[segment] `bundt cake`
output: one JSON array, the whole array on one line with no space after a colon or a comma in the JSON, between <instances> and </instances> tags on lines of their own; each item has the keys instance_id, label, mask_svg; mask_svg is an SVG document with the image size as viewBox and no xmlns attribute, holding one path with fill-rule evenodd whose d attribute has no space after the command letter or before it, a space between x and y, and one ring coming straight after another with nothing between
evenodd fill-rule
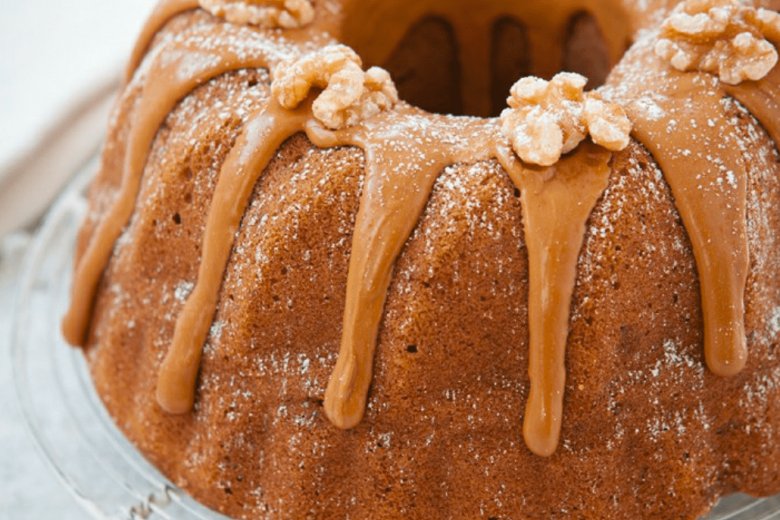
<instances>
[{"instance_id":1,"label":"bundt cake","mask_svg":"<svg viewBox=\"0 0 780 520\"><path fill-rule=\"evenodd\" d=\"M65 339L84 348L98 394L122 431L163 473L203 504L236 518L698 518L726 493L780 493L780 140L780 18L777 1L695 0L163 0L141 33L110 123L99 172L90 189L88 215L79 236L71 306L62 322Z\"/></svg>"}]
</instances>

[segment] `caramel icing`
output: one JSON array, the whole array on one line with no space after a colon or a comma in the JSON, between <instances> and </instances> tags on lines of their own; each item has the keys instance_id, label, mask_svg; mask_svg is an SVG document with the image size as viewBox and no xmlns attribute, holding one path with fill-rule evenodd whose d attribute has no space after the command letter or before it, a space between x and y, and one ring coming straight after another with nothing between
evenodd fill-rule
<instances>
[{"instance_id":1,"label":"caramel icing","mask_svg":"<svg viewBox=\"0 0 780 520\"><path fill-rule=\"evenodd\" d=\"M530 60L536 67L535 74L548 79L560 70L563 63L563 46L570 21L579 13L584 11L591 12L603 30L611 63L617 63L631 35L631 27L624 22L628 16L634 25L633 15L613 3L595 0L529 0L514 2L503 0L430 0L406 3L400 10L397 3L379 0L344 1L342 21L333 31L334 37L359 50L367 64L384 64L414 23L433 13L441 15L449 21L454 30L461 67L466 68L472 73L462 75L461 86L463 110L468 114L487 116L492 112L490 76L491 51L489 35L496 20L507 18L519 21L528 29ZM382 38L376 38L376 27L382 28Z\"/></svg>"},{"instance_id":2,"label":"caramel icing","mask_svg":"<svg viewBox=\"0 0 780 520\"><path fill-rule=\"evenodd\" d=\"M527 446L543 457L554 453L560 434L565 378L565 350L578 256L585 236L585 223L609 181L611 153L587 142L552 167L538 168L521 164L510 152L494 120L430 115L402 104L365 122L339 131L326 130L311 115L311 98L296 110L284 110L273 102L251 118L222 168L208 218L197 285L177 320L174 339L160 370L157 392L159 404L170 413L186 413L193 405L202 349L215 308L233 239L257 179L285 140L301 131L318 147L358 146L366 157L365 179L352 243L340 353L325 394L325 413L336 426L349 429L362 419L372 376L373 357L394 264L426 206L435 180L446 165L497 158L520 191L529 263L530 390L523 427ZM627 66L612 75L610 98L623 101L636 126L634 134L653 154L667 177L693 247L701 283L706 359L714 373L728 375L740 371L746 360L743 299L748 266L745 214L746 171L722 102L726 92L710 75L678 73L653 64L652 48L639 45ZM285 39L261 39L261 33L218 24L191 41L184 37L165 42L144 69L143 94L133 116L119 194L92 238L76 269L71 306L62 324L65 337L71 344L85 344L95 293L115 243L132 214L143 171L155 134L177 102L199 85L223 73L242 68L273 67L293 45L291 41L328 40L320 31L339 17L327 18ZM777 141L777 70L761 82L726 89L749 107ZM193 8L196 1L172 0L162 3L148 23L129 67L134 71L157 30L176 13ZM666 117L657 118L639 101L649 92L663 93L652 100ZM263 43L230 46L245 37ZM550 14L539 14L541 20L553 20Z\"/></svg>"},{"instance_id":3,"label":"caramel icing","mask_svg":"<svg viewBox=\"0 0 780 520\"><path fill-rule=\"evenodd\" d=\"M724 85L725 91L744 105L758 120L775 143L780 143L780 120L777 116L780 111L780 65L776 65L765 78L756 82L744 82L736 86Z\"/></svg>"},{"instance_id":4,"label":"caramel icing","mask_svg":"<svg viewBox=\"0 0 780 520\"><path fill-rule=\"evenodd\" d=\"M459 162L484 160L491 156L491 148L496 139L496 128L492 122L473 119L461 123L446 117L431 115L407 108L388 113L363 125L339 132L326 132L315 125L309 125L308 136L315 145L324 147L348 145L358 146L365 151L366 166L359 211L357 215L350 258L342 337L339 357L325 393L324 406L328 418L339 428L352 428L362 419L372 374L375 345L395 261L424 211L435 181L444 167Z\"/></svg>"},{"instance_id":5,"label":"caramel icing","mask_svg":"<svg viewBox=\"0 0 780 520\"><path fill-rule=\"evenodd\" d=\"M196 380L200 364L202 348L212 323L224 272L233 246L234 238L257 181L283 142L301 130L310 116L310 106L290 112L272 101L269 106L250 120L229 154L221 170L209 213L203 240L202 255L196 284L177 320L172 344L161 366L157 386L157 399L161 407L171 413L184 413L190 410L194 402Z\"/></svg>"},{"instance_id":6,"label":"caramel icing","mask_svg":"<svg viewBox=\"0 0 780 520\"><path fill-rule=\"evenodd\" d=\"M623 100L634 124L634 135L650 152L658 163L671 189L679 212L691 242L699 276L703 317L705 358L710 371L723 376L734 375L744 368L747 358L747 350L744 326L744 295L749 265L746 213L746 192L747 172L735 128L729 121L723 102L725 93L715 77L700 73L683 73L661 66L648 68L655 73L650 74L634 71L643 81L624 82L617 97ZM654 96L655 107L667 116L660 118L650 116L639 101L645 92L664 92L663 96ZM644 68L655 59L649 52L644 52L645 60L633 60Z\"/></svg>"},{"instance_id":7,"label":"caramel icing","mask_svg":"<svg viewBox=\"0 0 780 520\"><path fill-rule=\"evenodd\" d=\"M270 46L250 46L238 49L224 42L230 41L229 35L240 36L241 31L234 28L216 26L200 36L211 39L214 45L204 48L185 38L173 42L155 57L149 68L143 86L143 94L133 116L123 168L121 185L115 201L98 226L76 268L73 285L71 305L63 321L62 328L65 339L73 345L84 344L97 288L116 241L132 215L148 153L158 129L177 102L199 85L225 72L242 68L261 68L281 59L272 55L277 52Z\"/></svg>"},{"instance_id":8,"label":"caramel icing","mask_svg":"<svg viewBox=\"0 0 780 520\"><path fill-rule=\"evenodd\" d=\"M157 33L161 30L163 26L175 16L184 12L198 8L199 4L198 0L163 0L158 3L143 27L133 49L125 71L125 82L129 82L147 52L152 41Z\"/></svg>"},{"instance_id":9,"label":"caramel icing","mask_svg":"<svg viewBox=\"0 0 780 520\"><path fill-rule=\"evenodd\" d=\"M529 262L529 377L531 385L524 418L523 433L527 447L537 455L550 456L556 449L560 434L566 373L564 363L569 324L570 306L576 279L576 267L584 239L586 222L609 181L611 152L585 141L575 153L565 157L552 167L544 168L527 166L520 162L508 148L498 148L500 162L520 191L526 244Z\"/></svg>"}]
</instances>

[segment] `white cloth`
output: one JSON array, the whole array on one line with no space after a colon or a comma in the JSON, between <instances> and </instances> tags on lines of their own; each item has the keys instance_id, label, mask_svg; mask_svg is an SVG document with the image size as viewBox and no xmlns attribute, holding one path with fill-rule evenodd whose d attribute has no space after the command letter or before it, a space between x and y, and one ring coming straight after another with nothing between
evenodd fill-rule
<instances>
[{"instance_id":1,"label":"white cloth","mask_svg":"<svg viewBox=\"0 0 780 520\"><path fill-rule=\"evenodd\" d=\"M86 93L94 93L99 86L108 84L123 67L136 34L156 0L70 0L59 2L48 0L0 0L0 142L0 186L8 192L13 181L8 176L20 170L8 167L15 159L31 152L37 157L36 145L52 126L81 102ZM21 420L12 385L8 336L13 302L13 286L17 280L26 239L23 233L0 237L0 490L0 518L19 520L57 519L66 520L88 518L86 514L69 495L35 450ZM42 170L35 173L35 182L22 187L19 197L32 202L44 197L46 183L56 177L62 178L62 172ZM20 211L18 204L0 203L0 222L18 217L7 213ZM96 145L100 138L99 133L93 137ZM68 167L60 163L51 168Z\"/></svg>"},{"instance_id":2,"label":"white cloth","mask_svg":"<svg viewBox=\"0 0 780 520\"><path fill-rule=\"evenodd\" d=\"M51 519L69 520L84 519L86 515L54 476L35 449L23 424L13 389L9 347L9 336L12 313L12 290L18 277L21 257L26 243L26 236L19 234L6 237L0 244L0 360L0 439L0 489L0 518L24 520Z\"/></svg>"},{"instance_id":3,"label":"white cloth","mask_svg":"<svg viewBox=\"0 0 780 520\"><path fill-rule=\"evenodd\" d=\"M11 159L34 147L39 137L56 118L81 98L81 93L117 74L123 65L138 31L156 0L69 0L63 1L41 0L0 0L0 115L0 176Z\"/></svg>"}]
</instances>

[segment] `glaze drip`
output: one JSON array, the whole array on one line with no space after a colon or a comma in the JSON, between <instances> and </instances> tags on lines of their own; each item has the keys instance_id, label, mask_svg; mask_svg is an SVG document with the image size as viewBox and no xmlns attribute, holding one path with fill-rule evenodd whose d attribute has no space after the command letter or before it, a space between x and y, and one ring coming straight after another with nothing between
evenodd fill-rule
<instances>
[{"instance_id":1,"label":"glaze drip","mask_svg":"<svg viewBox=\"0 0 780 520\"><path fill-rule=\"evenodd\" d=\"M368 390L371 382L375 345L395 261L424 211L435 181L445 167L456 162L484 160L490 157L497 130L494 123L475 119L458 124L447 118L428 115L407 107L383 115L355 128L340 132L328 132L318 125L310 125L307 134L314 144L323 147L347 145L357 146L365 150L366 168L363 189L352 242L341 345L337 363L328 383L324 401L325 414L339 428L352 428L363 418Z\"/></svg>"},{"instance_id":2,"label":"glaze drip","mask_svg":"<svg viewBox=\"0 0 780 520\"><path fill-rule=\"evenodd\" d=\"M621 90L616 97L624 99L634 124L634 135L650 152L658 163L672 191L679 212L690 239L699 275L704 326L704 347L706 362L711 371L724 377L740 372L748 359L744 324L744 295L749 265L746 213L746 193L747 171L734 127L729 123L724 103L725 93L715 77L699 73L681 73L669 68L662 68L663 73L643 74L643 82L624 83L642 91ZM631 100L643 99L644 92L663 92L664 96L657 96L652 100L667 117L659 119L649 116L642 103ZM650 53L640 49L636 52L645 52L648 60L656 59ZM635 69L628 74L642 74Z\"/></svg>"},{"instance_id":3,"label":"glaze drip","mask_svg":"<svg viewBox=\"0 0 780 520\"><path fill-rule=\"evenodd\" d=\"M160 369L157 387L157 400L161 407L170 413L186 413L192 408L195 396L195 387L202 351L212 322L225 269L232 250L235 236L257 181L285 140L302 130L310 115L309 105L294 111L287 111L271 100L269 106L251 119L228 156L221 170L209 213L203 240L202 256L196 284L177 320L173 340Z\"/></svg>"},{"instance_id":4,"label":"glaze drip","mask_svg":"<svg viewBox=\"0 0 780 520\"><path fill-rule=\"evenodd\" d=\"M520 192L526 243L529 261L529 325L530 339L529 364L530 392L526 406L523 429L526 444L531 451L540 456L551 456L557 448L561 428L566 372L564 362L569 325L570 307L576 279L577 263L584 239L586 222L609 182L611 152L585 141L574 154L567 156L549 168L532 167L522 164L506 147L498 150L499 160Z\"/></svg>"},{"instance_id":5,"label":"glaze drip","mask_svg":"<svg viewBox=\"0 0 780 520\"><path fill-rule=\"evenodd\" d=\"M238 48L230 44L231 37L241 37L241 31L229 26L217 27L198 33L195 43L184 35L161 50L150 64L143 83L143 94L133 116L123 168L121 185L115 201L97 228L76 268L73 286L71 305L63 321L62 328L65 339L72 345L84 344L97 288L116 241L132 215L148 153L157 131L177 102L199 85L225 72L242 68L259 68L271 65L284 56L272 46L250 46ZM207 48L195 45L204 40L214 43Z\"/></svg>"}]
</instances>

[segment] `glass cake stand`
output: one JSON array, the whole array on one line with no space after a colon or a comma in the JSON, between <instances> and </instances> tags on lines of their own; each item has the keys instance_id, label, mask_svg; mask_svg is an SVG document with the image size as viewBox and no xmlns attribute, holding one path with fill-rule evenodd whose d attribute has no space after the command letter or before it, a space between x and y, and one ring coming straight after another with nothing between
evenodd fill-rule
<instances>
[{"instance_id":1,"label":"glass cake stand","mask_svg":"<svg viewBox=\"0 0 780 520\"><path fill-rule=\"evenodd\" d=\"M86 207L84 190L96 167L95 158L73 180L50 210L27 252L16 302L11 351L16 391L28 430L45 461L80 505L95 518L142 519L222 519L226 518L199 504L171 483L150 464L118 430L104 408L93 387L83 356L79 350L68 347L60 337L59 320L67 306L72 266L72 254L78 229ZM722 499L707 520L780 520L780 495L759 500L741 494Z\"/></svg>"}]
</instances>

